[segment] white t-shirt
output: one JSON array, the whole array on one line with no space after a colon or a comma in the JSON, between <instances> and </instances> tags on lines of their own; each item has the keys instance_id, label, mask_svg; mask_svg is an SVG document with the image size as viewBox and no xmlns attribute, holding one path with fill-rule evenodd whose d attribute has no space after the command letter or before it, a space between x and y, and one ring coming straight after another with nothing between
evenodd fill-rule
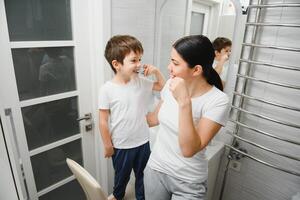
<instances>
[{"instance_id":1,"label":"white t-shirt","mask_svg":"<svg viewBox=\"0 0 300 200\"><path fill-rule=\"evenodd\" d=\"M227 75L228 69L228 61L224 63L223 68L220 74L219 75L221 79L221 80L226 82ZM219 61L214 60L213 64L213 68L215 68L218 62Z\"/></svg>"},{"instance_id":2,"label":"white t-shirt","mask_svg":"<svg viewBox=\"0 0 300 200\"><path fill-rule=\"evenodd\" d=\"M161 95L163 102L159 112L159 116L160 126L154 146L148 162L148 166L153 169L187 182L196 183L200 183L207 180L208 168L208 164L205 155L205 148L190 158L187 158L182 155L179 145L178 136L178 119L179 121L178 112L178 105L168 88L169 80L162 91ZM192 113L195 126L203 116L224 126L227 119L228 103L228 99L227 95L215 87L214 87L206 93L198 97L192 98Z\"/></svg>"},{"instance_id":3,"label":"white t-shirt","mask_svg":"<svg viewBox=\"0 0 300 200\"><path fill-rule=\"evenodd\" d=\"M116 148L123 149L133 148L142 145L149 141L149 128L146 119L146 115L148 111L148 107L151 100L152 94L153 83L154 82L142 77L137 77L132 79L125 85L120 85L115 83L111 81L106 82L100 89L99 102L99 109L109 109L110 113L109 126L112 139L113 146Z\"/></svg>"}]
</instances>

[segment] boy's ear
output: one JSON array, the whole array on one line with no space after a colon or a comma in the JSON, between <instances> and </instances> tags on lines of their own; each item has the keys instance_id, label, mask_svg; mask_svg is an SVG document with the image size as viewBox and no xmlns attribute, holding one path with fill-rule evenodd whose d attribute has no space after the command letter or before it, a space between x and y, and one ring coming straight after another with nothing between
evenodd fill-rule
<instances>
[{"instance_id":1,"label":"boy's ear","mask_svg":"<svg viewBox=\"0 0 300 200\"><path fill-rule=\"evenodd\" d=\"M215 51L215 56L219 54L220 52L216 50Z\"/></svg>"},{"instance_id":2,"label":"boy's ear","mask_svg":"<svg viewBox=\"0 0 300 200\"><path fill-rule=\"evenodd\" d=\"M201 65L197 65L193 68L194 72L193 70L193 76L198 76L202 74L203 70L202 71L202 66Z\"/></svg>"},{"instance_id":3,"label":"boy's ear","mask_svg":"<svg viewBox=\"0 0 300 200\"><path fill-rule=\"evenodd\" d=\"M119 70L120 66L119 62L117 60L113 60L112 62L112 66L116 69L117 72Z\"/></svg>"}]
</instances>

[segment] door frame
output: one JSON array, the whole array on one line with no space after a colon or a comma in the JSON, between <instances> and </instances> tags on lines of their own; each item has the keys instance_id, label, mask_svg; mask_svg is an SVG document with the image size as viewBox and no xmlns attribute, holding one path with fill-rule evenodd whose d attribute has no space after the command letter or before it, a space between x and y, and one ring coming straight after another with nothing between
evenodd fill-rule
<instances>
[{"instance_id":1,"label":"door frame","mask_svg":"<svg viewBox=\"0 0 300 200\"><path fill-rule=\"evenodd\" d=\"M185 35L189 35L190 31L191 17L192 12L195 11L200 11L201 13L201 9L197 9L202 5L205 7L209 7L210 9L209 20L206 22L208 23L207 30L207 34L206 36L212 40L216 38L219 25L219 18L221 14L221 0L187 0L187 9L186 13L185 30Z\"/></svg>"},{"instance_id":2,"label":"door frame","mask_svg":"<svg viewBox=\"0 0 300 200\"><path fill-rule=\"evenodd\" d=\"M2 175L2 177L0 181L1 188L0 189L0 197L3 198L13 200L19 200L19 196L21 195L20 199L24 199L21 192L21 194L20 195L19 188L21 191L21 188L19 184L18 185L19 181L16 181L14 176L12 175L17 172L16 171L15 163L10 162L9 153L12 149L11 146L10 141L5 138L4 139L4 134L2 130L3 129L4 131L6 127L4 127L3 124L1 129L1 126L3 120L1 116L4 116L3 109L3 108L0 101L0 110L1 114L0 118L1 122L0 127L0 156L1 158L0 163L0 167Z\"/></svg>"}]
</instances>

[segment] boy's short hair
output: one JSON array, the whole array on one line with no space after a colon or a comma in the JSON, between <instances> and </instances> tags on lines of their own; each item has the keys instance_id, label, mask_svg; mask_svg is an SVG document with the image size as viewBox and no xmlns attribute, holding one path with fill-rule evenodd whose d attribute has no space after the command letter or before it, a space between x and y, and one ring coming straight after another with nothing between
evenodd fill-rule
<instances>
[{"instance_id":1,"label":"boy's short hair","mask_svg":"<svg viewBox=\"0 0 300 200\"><path fill-rule=\"evenodd\" d=\"M116 69L112 66L112 61L115 60L122 64L125 57L128 54L132 51L136 53L138 53L142 54L143 52L143 48L141 42L134 37L129 35L118 35L114 36L107 42L105 50L105 57L114 72L115 73L116 73Z\"/></svg>"},{"instance_id":2,"label":"boy's short hair","mask_svg":"<svg viewBox=\"0 0 300 200\"><path fill-rule=\"evenodd\" d=\"M232 43L230 39L223 37L218 37L213 41L212 45L213 43L213 47L215 51L221 52L222 49L227 47L228 46L232 46Z\"/></svg>"}]
</instances>

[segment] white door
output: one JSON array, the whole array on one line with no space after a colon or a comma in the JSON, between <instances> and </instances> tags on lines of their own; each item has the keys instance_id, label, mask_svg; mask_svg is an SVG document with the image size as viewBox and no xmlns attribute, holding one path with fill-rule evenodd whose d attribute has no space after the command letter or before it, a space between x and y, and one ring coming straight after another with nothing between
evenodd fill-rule
<instances>
[{"instance_id":1,"label":"white door","mask_svg":"<svg viewBox=\"0 0 300 200\"><path fill-rule=\"evenodd\" d=\"M195 35L202 34L207 36L208 34L209 23L210 15L210 6L209 6L195 2L196 1L193 1L190 13L190 23L188 23L190 28L189 29L189 35Z\"/></svg>"},{"instance_id":2,"label":"white door","mask_svg":"<svg viewBox=\"0 0 300 200\"><path fill-rule=\"evenodd\" d=\"M79 185L72 175L67 166L65 160L68 157L83 165L93 174L95 166L94 137L91 117L88 113L92 113L91 96L91 83L89 46L88 4L80 1L66 0L35 1L31 0L0 0L0 59L1 63L0 72L0 95L5 115L2 121L5 125L4 135L11 143L12 161L17 166L16 173L20 182L18 189L20 196L26 199L36 200L85 199L84 194ZM79 121L77 119L82 117L86 117Z\"/></svg>"}]
</instances>

